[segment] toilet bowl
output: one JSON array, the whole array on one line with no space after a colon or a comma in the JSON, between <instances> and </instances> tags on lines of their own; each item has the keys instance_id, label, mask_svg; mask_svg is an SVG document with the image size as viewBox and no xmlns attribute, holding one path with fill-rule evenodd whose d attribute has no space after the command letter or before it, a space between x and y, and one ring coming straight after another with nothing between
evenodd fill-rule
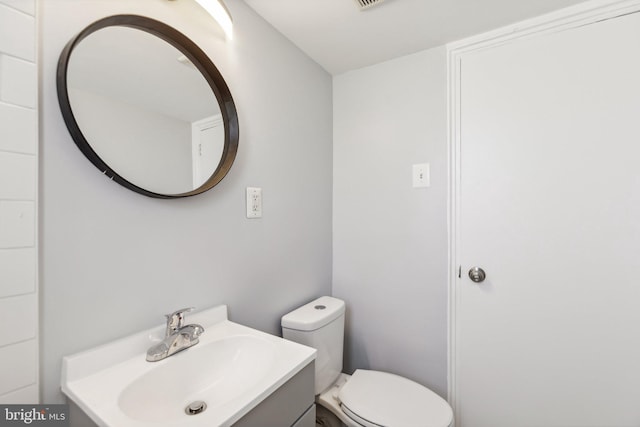
<instances>
[{"instance_id":1,"label":"toilet bowl","mask_svg":"<svg viewBox=\"0 0 640 427\"><path fill-rule=\"evenodd\" d=\"M281 324L284 338L313 347L318 351L316 361L316 402L331 412L343 424L349 427L449 427L453 420L453 412L446 400L427 388L404 377L384 372L358 369L351 376L342 372L345 303L334 297L321 297L283 316ZM340 427L336 420L318 410L319 418L323 417L321 426Z\"/></svg>"}]
</instances>

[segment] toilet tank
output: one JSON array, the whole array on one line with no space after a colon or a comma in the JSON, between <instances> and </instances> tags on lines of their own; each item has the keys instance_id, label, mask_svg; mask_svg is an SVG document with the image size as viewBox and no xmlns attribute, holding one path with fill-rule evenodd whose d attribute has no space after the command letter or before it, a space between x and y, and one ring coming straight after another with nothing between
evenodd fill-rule
<instances>
[{"instance_id":1,"label":"toilet tank","mask_svg":"<svg viewBox=\"0 0 640 427\"><path fill-rule=\"evenodd\" d=\"M339 299L325 296L317 299L285 315L281 319L283 338L317 349L317 355L315 363L315 394L318 395L332 385L342 371L343 362L344 325L345 303Z\"/></svg>"}]
</instances>

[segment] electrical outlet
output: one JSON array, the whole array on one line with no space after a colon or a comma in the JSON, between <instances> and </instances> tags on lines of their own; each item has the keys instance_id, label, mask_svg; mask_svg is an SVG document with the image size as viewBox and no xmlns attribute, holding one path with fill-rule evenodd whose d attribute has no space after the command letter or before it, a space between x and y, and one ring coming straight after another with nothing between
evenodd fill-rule
<instances>
[{"instance_id":1,"label":"electrical outlet","mask_svg":"<svg viewBox=\"0 0 640 427\"><path fill-rule=\"evenodd\" d=\"M254 187L246 187L246 215L248 219L261 218L262 216L262 189Z\"/></svg>"}]
</instances>

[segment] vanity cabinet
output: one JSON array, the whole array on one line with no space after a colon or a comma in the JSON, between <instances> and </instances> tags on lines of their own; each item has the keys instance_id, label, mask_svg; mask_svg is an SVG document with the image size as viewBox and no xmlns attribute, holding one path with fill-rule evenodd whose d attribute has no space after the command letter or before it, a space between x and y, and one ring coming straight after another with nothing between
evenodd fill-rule
<instances>
[{"instance_id":1,"label":"vanity cabinet","mask_svg":"<svg viewBox=\"0 0 640 427\"><path fill-rule=\"evenodd\" d=\"M282 427L286 426L299 427L315 427L315 409L314 398L315 364L311 362L293 377L233 425L233 427Z\"/></svg>"}]
</instances>

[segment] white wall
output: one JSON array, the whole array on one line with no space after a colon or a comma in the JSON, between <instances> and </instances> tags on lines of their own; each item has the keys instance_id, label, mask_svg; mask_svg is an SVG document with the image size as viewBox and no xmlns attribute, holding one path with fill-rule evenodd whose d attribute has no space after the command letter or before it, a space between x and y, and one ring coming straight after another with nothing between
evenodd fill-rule
<instances>
[{"instance_id":1,"label":"white wall","mask_svg":"<svg viewBox=\"0 0 640 427\"><path fill-rule=\"evenodd\" d=\"M447 204L446 50L440 47L334 77L334 129L333 294L347 302L346 369L367 368L383 370L406 376L446 396L447 334ZM430 162L431 170L431 188L412 189L412 164Z\"/></svg>"},{"instance_id":2,"label":"white wall","mask_svg":"<svg viewBox=\"0 0 640 427\"><path fill-rule=\"evenodd\" d=\"M332 78L239 0L227 1L235 26L234 40L225 43L215 22L200 11L195 2L147 0L58 0L42 2L41 193L41 267L43 331L43 401L50 403L61 400L59 381L61 357L164 322L163 314L184 306L206 307L222 303L228 304L231 319L273 333L280 333L279 317L293 307L331 291ZM214 189L197 197L175 200L157 200L134 193L106 179L77 149L66 129L59 110L55 86L56 62L65 43L93 20L119 13L136 13L162 20L186 34L208 53L228 83L239 111L240 141L237 159L228 176ZM247 186L262 186L264 199L264 218L257 220L245 219L245 190Z\"/></svg>"},{"instance_id":3,"label":"white wall","mask_svg":"<svg viewBox=\"0 0 640 427\"><path fill-rule=\"evenodd\" d=\"M193 190L192 143L192 123L144 108L93 92L68 88L75 119L79 123L84 135L100 158L122 177L142 188L149 191L167 194L179 194Z\"/></svg>"},{"instance_id":4,"label":"white wall","mask_svg":"<svg viewBox=\"0 0 640 427\"><path fill-rule=\"evenodd\" d=\"M0 362L0 403L38 403L38 310L36 214L38 165L37 126L36 10L34 0L13 1L9 0L0 0Z\"/></svg>"}]
</instances>

